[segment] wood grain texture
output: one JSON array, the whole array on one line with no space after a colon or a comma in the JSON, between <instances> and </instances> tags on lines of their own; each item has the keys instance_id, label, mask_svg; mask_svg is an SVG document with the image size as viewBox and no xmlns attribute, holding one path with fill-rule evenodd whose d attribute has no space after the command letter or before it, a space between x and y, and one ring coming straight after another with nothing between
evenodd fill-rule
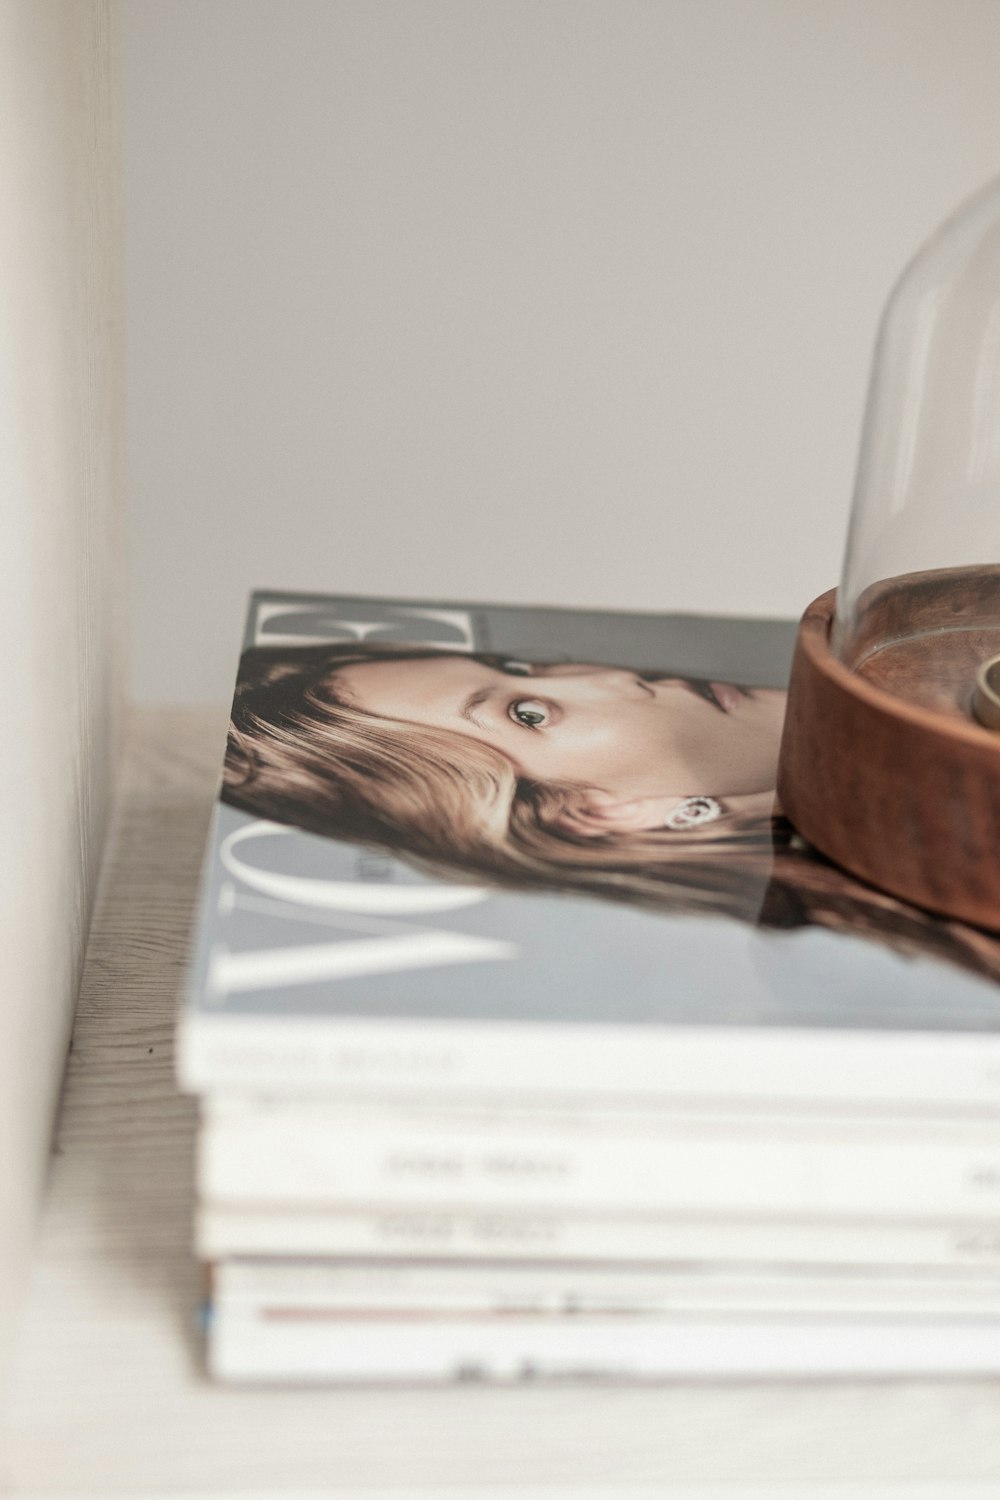
<instances>
[{"instance_id":1,"label":"wood grain texture","mask_svg":"<svg viewBox=\"0 0 1000 1500\"><path fill-rule=\"evenodd\" d=\"M176 990L183 972L193 901L222 744L224 715L150 710L136 725L85 972L30 1300L25 1311L13 1390L2 1415L4 1493L15 1496L288 1496L464 1500L521 1496L698 1496L777 1500L800 1500L813 1484L844 1485L861 1499L888 1494L950 1496L951 1485L1000 1483L1000 1383L675 1384L652 1388L435 1389L235 1391L211 1387L202 1374L196 1320L200 1276L189 1251L195 1109L174 1087L171 1052Z\"/></svg>"},{"instance_id":2,"label":"wood grain texture","mask_svg":"<svg viewBox=\"0 0 1000 1500\"><path fill-rule=\"evenodd\" d=\"M1000 627L967 628L978 615L955 616L955 574L926 575L933 583L894 591L892 608L873 612L868 639L853 671L834 656L829 643L836 599L833 590L814 601L802 618L794 659L778 777L778 796L783 810L808 841L848 871L912 904L991 929L1000 927L1000 737L972 721L968 709L976 667L1000 646ZM998 570L990 569L981 581L991 609L996 605Z\"/></svg>"}]
</instances>

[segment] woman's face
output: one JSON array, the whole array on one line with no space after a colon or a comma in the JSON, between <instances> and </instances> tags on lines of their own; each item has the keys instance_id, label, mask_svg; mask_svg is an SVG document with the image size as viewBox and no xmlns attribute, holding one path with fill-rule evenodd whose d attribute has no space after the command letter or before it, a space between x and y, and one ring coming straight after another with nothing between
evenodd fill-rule
<instances>
[{"instance_id":1,"label":"woman's face","mask_svg":"<svg viewBox=\"0 0 1000 1500\"><path fill-rule=\"evenodd\" d=\"M768 689L749 691L719 683L709 684L707 697L681 678L647 681L632 671L589 664L534 666L526 670L499 670L468 657L442 657L364 662L336 672L337 693L346 703L374 714L449 731L486 743L507 757L520 776L543 782L569 783L593 789L608 807L641 799L663 800L665 813L675 802L691 796L710 796L730 805L773 793L785 693Z\"/></svg>"}]
</instances>

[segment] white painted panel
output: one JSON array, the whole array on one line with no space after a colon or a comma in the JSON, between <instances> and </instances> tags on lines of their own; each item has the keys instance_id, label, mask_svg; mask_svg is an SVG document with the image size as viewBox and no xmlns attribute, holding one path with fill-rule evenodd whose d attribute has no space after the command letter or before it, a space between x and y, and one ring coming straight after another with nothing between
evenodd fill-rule
<instances>
[{"instance_id":1,"label":"white painted panel","mask_svg":"<svg viewBox=\"0 0 1000 1500\"><path fill-rule=\"evenodd\" d=\"M135 694L153 703L228 697L246 591L258 586L642 608L793 614L838 579L870 358L880 306L913 248L960 199L1000 169L1000 7L995 0L361 0L132 0L123 8L130 452L136 511Z\"/></svg>"},{"instance_id":2,"label":"white painted panel","mask_svg":"<svg viewBox=\"0 0 1000 1500\"><path fill-rule=\"evenodd\" d=\"M0 0L0 700L3 710L0 731L0 1365L24 1274L69 1033L108 807L117 725L121 540L116 496L118 423L115 419L116 221L112 108L112 12L109 0Z\"/></svg>"}]
</instances>

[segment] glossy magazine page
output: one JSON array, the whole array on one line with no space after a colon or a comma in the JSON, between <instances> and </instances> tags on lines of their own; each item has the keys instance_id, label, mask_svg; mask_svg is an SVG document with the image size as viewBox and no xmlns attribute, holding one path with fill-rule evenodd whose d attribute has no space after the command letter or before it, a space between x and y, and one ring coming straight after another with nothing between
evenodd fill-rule
<instances>
[{"instance_id":1,"label":"glossy magazine page","mask_svg":"<svg viewBox=\"0 0 1000 1500\"><path fill-rule=\"evenodd\" d=\"M789 622L260 594L251 601L222 792L209 844L182 1034L182 1073L189 1086L374 1087L628 1090L806 1092L821 1074L835 1095L838 1063L856 1071L848 1090L887 1098L952 1099L976 1072L975 1105L1000 1098L1000 1052L968 1045L1000 1030L1000 940L930 917L852 879L806 849L775 807L774 780L794 626ZM715 1074L722 1036L771 1039L765 1054L752 1045ZM454 1049L473 1027L485 1038L476 1063ZM857 1035L869 1037L861 1080Z\"/></svg>"}]
</instances>

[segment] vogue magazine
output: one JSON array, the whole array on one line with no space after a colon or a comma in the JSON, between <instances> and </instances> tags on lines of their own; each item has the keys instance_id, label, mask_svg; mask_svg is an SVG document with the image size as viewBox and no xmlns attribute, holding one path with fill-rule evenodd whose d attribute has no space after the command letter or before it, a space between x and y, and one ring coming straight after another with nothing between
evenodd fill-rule
<instances>
[{"instance_id":1,"label":"vogue magazine","mask_svg":"<svg viewBox=\"0 0 1000 1500\"><path fill-rule=\"evenodd\" d=\"M591 1094L606 1100L714 1097L985 1108L1000 1101L1000 938L928 915L854 880L809 849L780 814L774 786L794 628L790 622L259 593L251 599L220 794L206 859L197 934L181 1030L181 1071L185 1085L365 1095L544 1098Z\"/></svg>"}]
</instances>

